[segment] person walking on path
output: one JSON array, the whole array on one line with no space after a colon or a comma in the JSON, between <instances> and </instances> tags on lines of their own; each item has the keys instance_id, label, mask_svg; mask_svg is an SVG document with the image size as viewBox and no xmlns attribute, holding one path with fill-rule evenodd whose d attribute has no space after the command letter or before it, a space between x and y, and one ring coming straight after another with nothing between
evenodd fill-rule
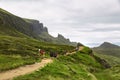
<instances>
[{"instance_id":1,"label":"person walking on path","mask_svg":"<svg viewBox=\"0 0 120 80\"><path fill-rule=\"evenodd\" d=\"M44 57L45 53L45 51L41 49L37 50L39 51L40 56Z\"/></svg>"}]
</instances>

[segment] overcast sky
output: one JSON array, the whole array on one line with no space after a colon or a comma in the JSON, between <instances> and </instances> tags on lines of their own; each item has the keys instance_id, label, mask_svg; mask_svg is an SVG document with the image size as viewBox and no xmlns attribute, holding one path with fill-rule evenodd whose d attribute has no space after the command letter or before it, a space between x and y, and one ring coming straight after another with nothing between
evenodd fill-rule
<instances>
[{"instance_id":1,"label":"overcast sky","mask_svg":"<svg viewBox=\"0 0 120 80\"><path fill-rule=\"evenodd\" d=\"M0 0L0 7L18 16L26 18L36 19L43 23L48 29L50 34L56 37L58 33L59 33L68 38L72 41L77 41L89 46L96 46L104 42L104 41L111 42L116 44L120 44L120 0Z\"/></svg>"}]
</instances>

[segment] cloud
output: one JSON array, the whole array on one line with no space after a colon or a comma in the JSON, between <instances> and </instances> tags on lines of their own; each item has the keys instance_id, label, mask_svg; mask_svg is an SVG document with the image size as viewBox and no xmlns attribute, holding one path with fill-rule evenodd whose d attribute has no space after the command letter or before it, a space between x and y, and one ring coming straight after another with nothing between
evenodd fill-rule
<instances>
[{"instance_id":1,"label":"cloud","mask_svg":"<svg viewBox=\"0 0 120 80\"><path fill-rule=\"evenodd\" d=\"M95 45L95 43L101 43L104 41L108 41L116 43L119 43L120 35L119 37L120 31L120 0L97 0L1 0L0 3L0 7L11 12L12 13L21 17L30 18L39 20L44 23L44 25L48 27L50 34L54 35L52 36L57 36L58 33L60 33L64 35L65 37L69 38L73 41L81 42L87 45L91 44Z\"/></svg>"}]
</instances>

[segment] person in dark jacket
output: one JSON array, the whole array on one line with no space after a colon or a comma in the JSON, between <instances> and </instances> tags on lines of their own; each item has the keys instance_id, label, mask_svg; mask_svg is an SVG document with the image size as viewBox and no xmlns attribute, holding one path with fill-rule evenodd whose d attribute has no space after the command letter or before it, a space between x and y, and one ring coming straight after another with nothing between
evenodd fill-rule
<instances>
[{"instance_id":1,"label":"person in dark jacket","mask_svg":"<svg viewBox=\"0 0 120 80\"><path fill-rule=\"evenodd\" d=\"M54 52L50 52L50 57L57 57L58 54Z\"/></svg>"}]
</instances>

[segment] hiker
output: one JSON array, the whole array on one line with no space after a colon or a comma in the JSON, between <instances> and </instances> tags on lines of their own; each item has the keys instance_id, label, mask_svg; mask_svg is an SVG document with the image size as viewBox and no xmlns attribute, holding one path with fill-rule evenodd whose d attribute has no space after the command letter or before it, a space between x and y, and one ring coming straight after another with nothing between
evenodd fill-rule
<instances>
[{"instance_id":1,"label":"hiker","mask_svg":"<svg viewBox=\"0 0 120 80\"><path fill-rule=\"evenodd\" d=\"M50 57L57 57L58 54L54 52L50 52Z\"/></svg>"},{"instance_id":2,"label":"hiker","mask_svg":"<svg viewBox=\"0 0 120 80\"><path fill-rule=\"evenodd\" d=\"M44 50L39 49L39 52L40 56L44 56L45 52Z\"/></svg>"}]
</instances>

